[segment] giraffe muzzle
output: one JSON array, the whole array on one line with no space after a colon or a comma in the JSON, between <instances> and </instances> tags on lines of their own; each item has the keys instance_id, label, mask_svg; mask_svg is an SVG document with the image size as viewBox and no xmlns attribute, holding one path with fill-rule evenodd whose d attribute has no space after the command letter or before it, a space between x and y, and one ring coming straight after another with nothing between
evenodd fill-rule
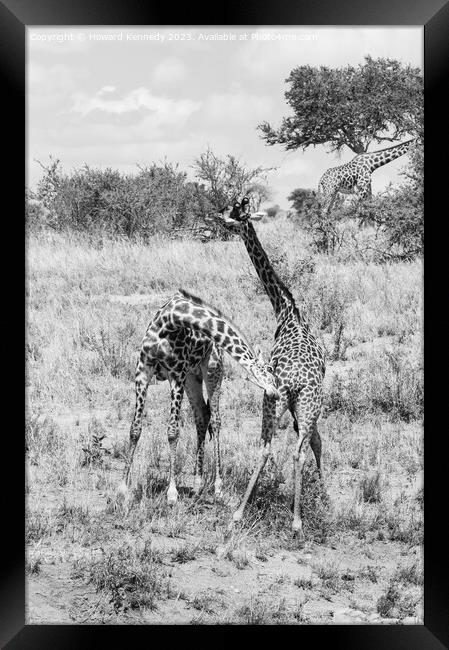
<instances>
[{"instance_id":1,"label":"giraffe muzzle","mask_svg":"<svg viewBox=\"0 0 449 650\"><path fill-rule=\"evenodd\" d=\"M268 386L265 391L268 397L278 400L280 399L280 395L276 387L272 386Z\"/></svg>"}]
</instances>

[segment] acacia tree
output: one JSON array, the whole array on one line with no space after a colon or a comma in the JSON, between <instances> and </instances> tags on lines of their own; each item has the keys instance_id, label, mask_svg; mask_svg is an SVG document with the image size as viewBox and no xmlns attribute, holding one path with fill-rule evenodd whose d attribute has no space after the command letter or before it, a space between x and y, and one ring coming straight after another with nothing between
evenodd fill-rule
<instances>
[{"instance_id":1,"label":"acacia tree","mask_svg":"<svg viewBox=\"0 0 449 650\"><path fill-rule=\"evenodd\" d=\"M293 69L286 81L291 86L285 93L286 100L293 111L293 116L283 118L279 129L274 129L267 121L257 126L268 145L281 144L288 150L320 145L329 145L331 151L340 151L346 144L355 154L366 153L371 142L379 143L396 141L405 135L423 137L423 79L420 69L403 65L398 61L385 58L374 59L367 55L363 64L341 68L315 67L307 65Z\"/></svg>"},{"instance_id":2,"label":"acacia tree","mask_svg":"<svg viewBox=\"0 0 449 650\"><path fill-rule=\"evenodd\" d=\"M311 205L316 202L315 194L314 190L302 188L298 188L293 190L288 197L288 200L293 203L293 208L296 212L299 217L303 217L307 212Z\"/></svg>"},{"instance_id":3,"label":"acacia tree","mask_svg":"<svg viewBox=\"0 0 449 650\"><path fill-rule=\"evenodd\" d=\"M269 196L269 191L266 185L266 174L273 168L258 167L251 169L234 156L229 154L224 158L220 158L209 149L195 160L193 166L196 177L205 182L210 199L216 209L220 209L247 194L250 198L253 190L255 203L262 194ZM263 185L265 189L264 194L262 190Z\"/></svg>"}]
</instances>

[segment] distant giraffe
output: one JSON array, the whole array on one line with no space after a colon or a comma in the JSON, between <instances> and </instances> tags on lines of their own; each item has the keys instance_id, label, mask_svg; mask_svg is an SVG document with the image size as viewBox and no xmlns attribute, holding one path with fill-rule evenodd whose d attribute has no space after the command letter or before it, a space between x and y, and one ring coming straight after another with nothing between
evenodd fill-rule
<instances>
[{"instance_id":1,"label":"distant giraffe","mask_svg":"<svg viewBox=\"0 0 449 650\"><path fill-rule=\"evenodd\" d=\"M198 298L181 289L158 310L150 323L143 340L136 370L136 404L130 435L124 478L118 492L125 496L129 485L131 466L136 446L141 434L143 410L149 381L154 374L158 380L168 379L171 389L171 408L168 429L170 452L169 486L167 496L168 504L175 504L178 495L175 477L175 461L179 430L179 416L184 390L186 391L194 413L197 432L197 445L194 486L197 493L201 490L203 483L203 464L205 435L208 427L214 442L215 470L215 495L220 496L222 484L220 462L219 435L220 423L218 407L218 396L222 378L222 349L243 366L253 382L265 390L271 398L278 399L273 376L266 368L260 354L256 355L244 337L233 324L216 309L208 305ZM208 394L208 404L204 400L202 390L203 380Z\"/></svg>"},{"instance_id":2,"label":"distant giraffe","mask_svg":"<svg viewBox=\"0 0 449 650\"><path fill-rule=\"evenodd\" d=\"M275 272L258 238L248 212L249 203L246 197L241 202L214 216L225 226L240 235L273 307L278 325L268 367L274 373L280 398L277 404L266 392L263 401L262 444L259 461L253 473L242 501L232 518L234 522L240 521L247 503L270 453L272 437L276 432L280 419L287 409L292 413L297 440L293 456L295 491L294 500L293 531L301 543L304 538L300 509L303 469L307 447L310 442L321 477L321 441L317 426L322 404L322 386L325 370L324 356L321 348L313 336L305 319L299 312L291 293Z\"/></svg>"},{"instance_id":3,"label":"distant giraffe","mask_svg":"<svg viewBox=\"0 0 449 650\"><path fill-rule=\"evenodd\" d=\"M339 192L346 194L355 194L360 200L371 196L371 174L378 168L407 153L417 139L413 139L404 143L390 147L386 149L374 152L359 154L347 163L327 170L320 179L318 187L318 194L322 201L323 214L329 213Z\"/></svg>"}]
</instances>

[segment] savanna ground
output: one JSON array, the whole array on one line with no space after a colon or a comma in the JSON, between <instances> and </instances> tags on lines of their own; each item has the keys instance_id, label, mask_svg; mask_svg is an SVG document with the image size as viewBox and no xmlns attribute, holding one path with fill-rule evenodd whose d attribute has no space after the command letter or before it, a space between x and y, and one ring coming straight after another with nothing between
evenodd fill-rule
<instances>
[{"instance_id":1,"label":"savanna ground","mask_svg":"<svg viewBox=\"0 0 449 650\"><path fill-rule=\"evenodd\" d=\"M280 216L274 223L257 225L263 244L327 352L324 407L319 426L323 442L324 490L317 481L312 454L308 458L303 503L306 545L299 550L291 536L293 426L287 415L243 525L229 538L226 528L255 463L260 433L262 391L246 380L242 369L227 358L221 399L224 500L214 504L210 488L197 503L191 493L196 434L187 398L183 405L183 424L178 448L179 504L169 510L165 498L168 463L167 425L169 402L168 382L150 384L142 435L137 448L132 478L133 503L128 512L114 509L114 495L121 478L134 403L134 369L141 340L151 316L180 285L220 308L268 355L276 326L271 308L240 240L204 243L155 239L146 244L51 233L29 235L27 247L27 623L38 623L422 623L423 470L421 316L421 261L371 264L351 256L313 254L302 232ZM206 478L212 483L212 444L206 447Z\"/></svg>"}]
</instances>

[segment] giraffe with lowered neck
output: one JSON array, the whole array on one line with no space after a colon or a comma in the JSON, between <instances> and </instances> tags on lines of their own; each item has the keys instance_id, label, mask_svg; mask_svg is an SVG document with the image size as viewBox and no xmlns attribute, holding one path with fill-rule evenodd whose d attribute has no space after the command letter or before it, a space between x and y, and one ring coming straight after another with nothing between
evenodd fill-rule
<instances>
[{"instance_id":1,"label":"giraffe with lowered neck","mask_svg":"<svg viewBox=\"0 0 449 650\"><path fill-rule=\"evenodd\" d=\"M325 370L323 351L312 334L306 321L299 311L291 293L275 272L258 238L248 212L249 202L246 196L241 202L214 216L228 229L239 234L243 241L258 275L272 304L277 322L277 327L268 367L275 375L280 400L276 403L266 391L264 395L260 458L251 477L242 501L233 516L233 523L242 519L245 508L270 453L272 438L275 434L281 417L288 409L291 413L297 438L293 456L294 466L294 508L292 529L301 544L304 539L303 527L300 512L300 503L302 488L302 478L306 452L309 444L314 454L319 473L321 478L321 441L317 426L322 404L322 386Z\"/></svg>"},{"instance_id":2,"label":"giraffe with lowered neck","mask_svg":"<svg viewBox=\"0 0 449 650\"><path fill-rule=\"evenodd\" d=\"M328 214L333 205L338 193L349 194L355 194L361 200L371 196L371 175L375 170L384 165L407 153L416 142L416 138L380 151L359 154L347 163L327 170L320 179L318 187L318 194L322 201L323 214Z\"/></svg>"},{"instance_id":3,"label":"giraffe with lowered neck","mask_svg":"<svg viewBox=\"0 0 449 650\"><path fill-rule=\"evenodd\" d=\"M171 390L171 405L168 429L169 453L169 486L166 499L170 505L176 503L178 495L176 486L175 467L176 452L179 433L179 419L184 390L187 394L193 410L197 432L197 446L194 479L194 491L199 494L203 486L203 470L204 444L207 428L214 442L215 496L220 497L222 487L219 440L220 420L218 406L218 398L223 372L222 351L226 352L246 370L251 381L263 389L274 401L279 397L273 376L264 363L260 353L253 350L244 336L220 311L181 289L157 311L149 325L143 340L137 365L135 382L136 400L134 416L130 431L130 436L123 482L118 493L125 496L128 490L133 457L142 429L142 417L148 385L153 376L160 380L168 379ZM202 386L204 380L209 402L204 401Z\"/></svg>"}]
</instances>

